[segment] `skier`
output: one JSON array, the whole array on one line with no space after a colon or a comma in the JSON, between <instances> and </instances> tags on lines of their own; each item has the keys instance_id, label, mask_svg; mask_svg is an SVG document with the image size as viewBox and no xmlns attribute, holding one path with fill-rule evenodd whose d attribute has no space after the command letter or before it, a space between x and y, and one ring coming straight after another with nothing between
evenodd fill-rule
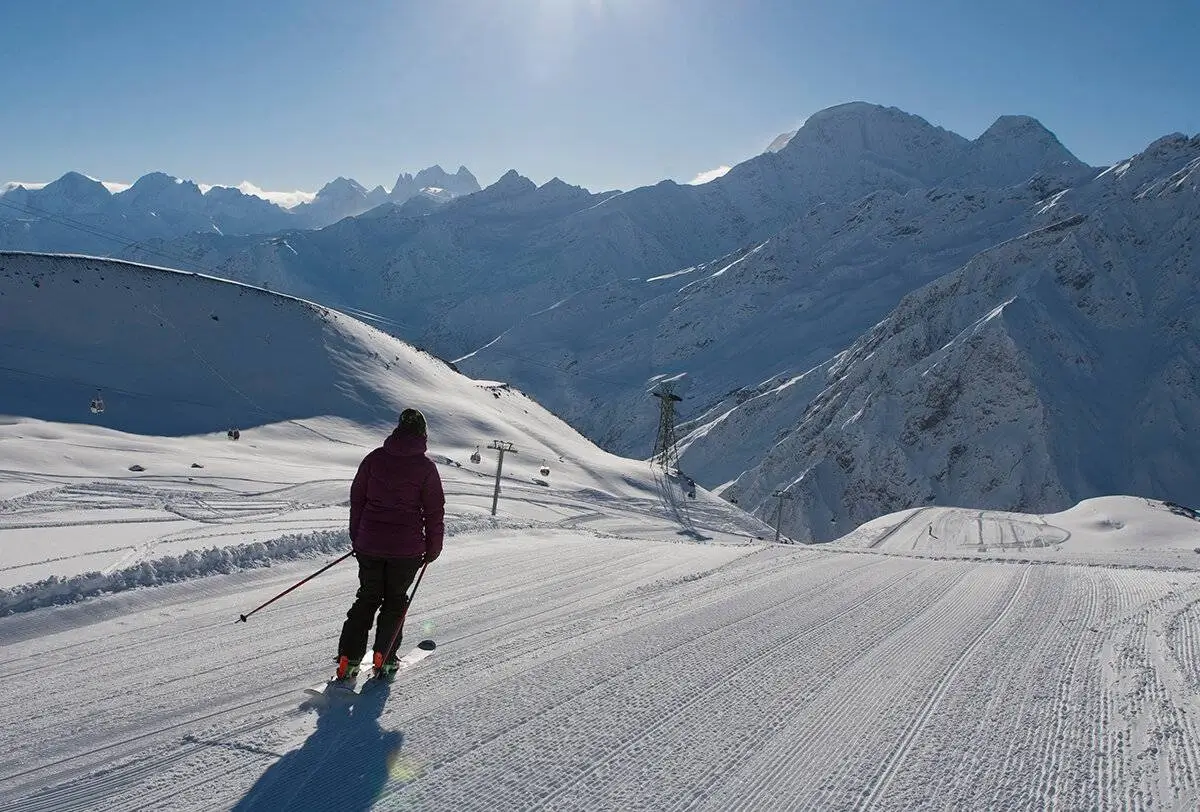
<instances>
[{"instance_id":1,"label":"skier","mask_svg":"<svg viewBox=\"0 0 1200 812\"><path fill-rule=\"evenodd\" d=\"M403 618L409 588L421 566L435 561L442 551L444 528L444 493L437 467L425 454L427 446L427 425L423 413L410 407L401 413L398 425L380 447L369 453L361 462L351 488L349 533L358 563L360 585L340 634L336 679L354 678L363 659L371 626L375 622L373 664L376 675L390 678L397 669L396 651L401 639L398 627ZM395 643L390 651L384 650L395 635Z\"/></svg>"}]
</instances>

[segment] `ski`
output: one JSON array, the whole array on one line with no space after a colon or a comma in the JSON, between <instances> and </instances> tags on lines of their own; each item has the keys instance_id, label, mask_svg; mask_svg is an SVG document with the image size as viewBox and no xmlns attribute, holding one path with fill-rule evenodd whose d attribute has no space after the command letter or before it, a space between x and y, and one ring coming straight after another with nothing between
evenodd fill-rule
<instances>
[{"instance_id":1,"label":"ski","mask_svg":"<svg viewBox=\"0 0 1200 812\"><path fill-rule=\"evenodd\" d=\"M423 640L398 660L396 670L391 677L381 677L373 673L372 656L369 652L361 662L359 673L352 679L339 680L331 678L320 684L305 688L304 692L316 698L327 700L332 697L356 697L369 690L371 686L382 682L389 683L402 672L410 668L430 656L436 648L436 643L431 640ZM368 675L359 685L359 679L364 674Z\"/></svg>"}]
</instances>

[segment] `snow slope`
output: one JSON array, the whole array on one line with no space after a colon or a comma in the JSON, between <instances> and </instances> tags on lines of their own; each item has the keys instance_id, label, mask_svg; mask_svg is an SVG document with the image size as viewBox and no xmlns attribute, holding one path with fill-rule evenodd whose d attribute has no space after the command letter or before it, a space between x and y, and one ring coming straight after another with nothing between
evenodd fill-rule
<instances>
[{"instance_id":1,"label":"snow slope","mask_svg":"<svg viewBox=\"0 0 1200 812\"><path fill-rule=\"evenodd\" d=\"M766 241L708 262L653 277L617 280L585 290L525 319L459 363L467 370L518 382L528 391L541 393L547 405L605 447L629 455L646 454L658 420L647 393L654 375L682 376L687 420L700 420L707 411L718 415L736 403L824 362L885 316L906 293L961 266L977 253L1032 228L1041 191L1035 186L1024 185L1000 190L930 190L905 193L877 192L846 206L821 205ZM705 450L703 442L692 442L687 466L711 486L728 481L759 459L772 445L777 432L765 426L743 435L742 447ZM590 371L594 376L572 374L576 368Z\"/></svg>"},{"instance_id":2,"label":"snow slope","mask_svg":"<svg viewBox=\"0 0 1200 812\"><path fill-rule=\"evenodd\" d=\"M531 520L558 519L576 491L628 502L677 533L711 537L711 532L761 533L763 526L700 489L695 501L684 498L679 484L654 477L646 464L605 454L532 400L505 385L465 378L445 363L341 313L304 301L193 274L83 257L0 254L0 448L4 448L0 468L0 588L97 571L112 582L168 580L186 564L163 559L210 547L265 541L286 533L344 530L348 482L362 456L381 441L403 407L415 406L427 413L433 454L443 465L447 488L476 515L490 511L495 453L484 450L480 465L469 462L470 453L496 439L513 441L520 453L505 460L505 489L545 505ZM59 595L59 586L43 584L37 592L0 599L0 609L38 604ZM94 416L88 406L99 388L107 409ZM66 589L65 597L97 587L88 581ZM230 443L225 431L236 425L242 439Z\"/></svg>"},{"instance_id":3,"label":"snow slope","mask_svg":"<svg viewBox=\"0 0 1200 812\"><path fill-rule=\"evenodd\" d=\"M878 552L960 559L1074 563L1129 567L1200 570L1200 512L1181 505L1125 496L1110 496L1085 500L1063 512L1039 514L943 507L924 507L881 516L828 545L835 549L870 549Z\"/></svg>"}]
</instances>

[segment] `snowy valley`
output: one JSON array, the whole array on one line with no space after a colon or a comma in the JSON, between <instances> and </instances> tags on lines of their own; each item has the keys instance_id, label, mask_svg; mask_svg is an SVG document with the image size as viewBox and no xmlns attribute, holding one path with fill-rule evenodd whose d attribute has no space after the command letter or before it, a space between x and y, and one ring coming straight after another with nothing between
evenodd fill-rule
<instances>
[{"instance_id":1,"label":"snowy valley","mask_svg":"<svg viewBox=\"0 0 1200 812\"><path fill-rule=\"evenodd\" d=\"M790 493L782 524L798 540L828 541L883 513L926 503L1037 511L1061 510L1085 498L1123 492L1195 504L1200 490L1194 467L1198 328L1196 235L1199 139L1173 134L1107 170L1084 165L1033 118L1005 115L972 141L893 108L852 102L816 113L795 133L713 181L692 187L667 182L626 192L593 193L556 179L539 187L513 171L484 190L438 207L381 208L322 229L272 237L202 234L130 248L128 254L302 295L345 309L448 359L469 374L504 380L522 388L602 447L625 456L649 457L658 416L651 393L666 380L684 397L681 465L699 482L769 522L777 507L772 492ZM1017 446L992 457L995 441L1019 436Z\"/></svg>"},{"instance_id":2,"label":"snowy valley","mask_svg":"<svg viewBox=\"0 0 1200 812\"><path fill-rule=\"evenodd\" d=\"M792 136L707 184L684 187L669 182L624 193L591 193L556 179L539 187L513 171L485 190L430 211L381 210L282 239L199 235L132 250L161 252L185 265L355 309L372 303L364 317L455 362L464 372L510 381L606 449L631 457L649 457L657 418L651 394L665 380L684 397L682 465L700 483L770 522L779 488L791 495L782 517L787 533L804 541L829 541L873 517L919 504L969 505L1001 510L1055 511L1096 495L1129 493L1196 504L1200 488L1194 469L1199 295L1192 238L1198 228L1198 139L1171 135L1109 169L1086 167L1033 118L1005 115L972 141L896 109L853 103L817 112ZM997 438L1020 440L992 456Z\"/></svg>"}]
</instances>

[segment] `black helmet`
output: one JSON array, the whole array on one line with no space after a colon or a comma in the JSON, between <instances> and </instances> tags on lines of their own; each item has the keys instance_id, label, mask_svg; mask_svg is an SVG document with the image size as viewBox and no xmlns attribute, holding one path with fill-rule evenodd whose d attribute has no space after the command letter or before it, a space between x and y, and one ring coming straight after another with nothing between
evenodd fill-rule
<instances>
[{"instance_id":1,"label":"black helmet","mask_svg":"<svg viewBox=\"0 0 1200 812\"><path fill-rule=\"evenodd\" d=\"M401 412L398 423L399 427L403 432L420 436L427 436L427 424L424 416L418 409L412 408L407 408Z\"/></svg>"}]
</instances>

